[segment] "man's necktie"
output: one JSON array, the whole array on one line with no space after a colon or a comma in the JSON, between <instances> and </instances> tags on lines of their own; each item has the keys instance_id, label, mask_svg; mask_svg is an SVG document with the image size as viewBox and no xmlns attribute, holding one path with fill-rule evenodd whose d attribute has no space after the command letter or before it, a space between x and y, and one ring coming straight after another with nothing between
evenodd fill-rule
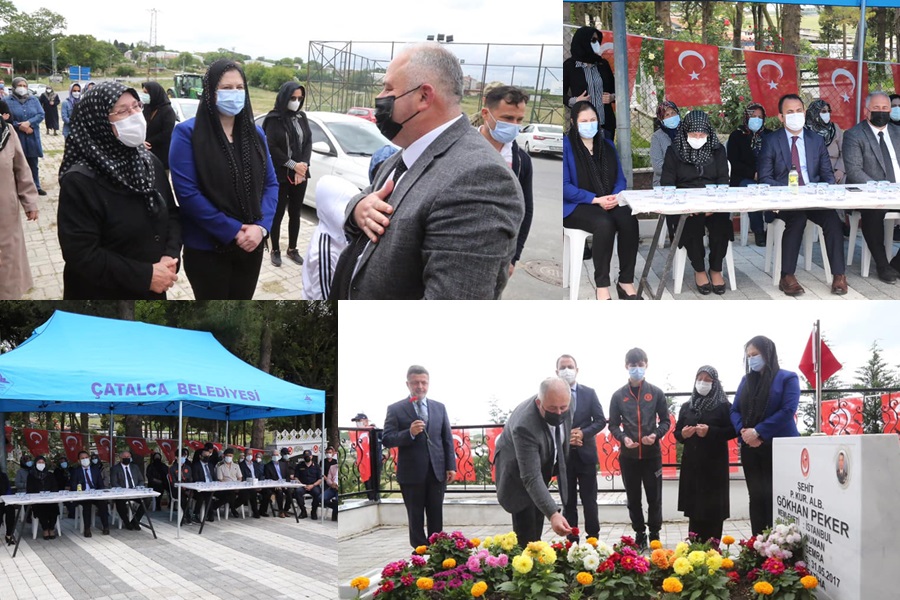
<instances>
[{"instance_id":1,"label":"man's necktie","mask_svg":"<svg viewBox=\"0 0 900 600\"><path fill-rule=\"evenodd\" d=\"M414 402L417 414L422 421L427 425L428 419L428 413L426 405L419 399Z\"/></svg>"},{"instance_id":2,"label":"man's necktie","mask_svg":"<svg viewBox=\"0 0 900 600\"><path fill-rule=\"evenodd\" d=\"M797 145L797 141L799 136L792 136L791 155L791 159L793 167L795 168L798 174L798 182L800 186L806 185L805 184L802 173L801 165Z\"/></svg>"},{"instance_id":3,"label":"man's necktie","mask_svg":"<svg viewBox=\"0 0 900 600\"><path fill-rule=\"evenodd\" d=\"M561 424L554 427L555 449L555 467L554 472L558 473L559 468L564 459L563 454L563 446L561 436Z\"/></svg>"},{"instance_id":4,"label":"man's necktie","mask_svg":"<svg viewBox=\"0 0 900 600\"><path fill-rule=\"evenodd\" d=\"M87 483L89 487L89 489L93 489L93 485L91 477L89 468L85 468L84 470L85 476L85 480Z\"/></svg>"},{"instance_id":5,"label":"man's necktie","mask_svg":"<svg viewBox=\"0 0 900 600\"><path fill-rule=\"evenodd\" d=\"M886 180L895 183L897 180L894 172L890 153L884 138L884 131L879 132L879 143L885 166L885 174Z\"/></svg>"},{"instance_id":6,"label":"man's necktie","mask_svg":"<svg viewBox=\"0 0 900 600\"><path fill-rule=\"evenodd\" d=\"M577 409L577 399L576 388L571 388L571 401L570 411L573 417Z\"/></svg>"},{"instance_id":7,"label":"man's necktie","mask_svg":"<svg viewBox=\"0 0 900 600\"><path fill-rule=\"evenodd\" d=\"M127 466L123 465L123 468L125 472L126 478L126 484L127 488L133 488L134 486L133 480L130 473L130 468Z\"/></svg>"}]
</instances>

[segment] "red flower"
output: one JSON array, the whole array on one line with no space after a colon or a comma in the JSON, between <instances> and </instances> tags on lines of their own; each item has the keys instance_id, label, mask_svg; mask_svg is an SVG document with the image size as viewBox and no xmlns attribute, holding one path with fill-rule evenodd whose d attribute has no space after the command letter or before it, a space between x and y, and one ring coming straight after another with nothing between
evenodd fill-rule
<instances>
[{"instance_id":1,"label":"red flower","mask_svg":"<svg viewBox=\"0 0 900 600\"><path fill-rule=\"evenodd\" d=\"M413 585L415 581L414 577L410 574L406 574L406 575L401 576L400 580L402 585L405 586L411 586Z\"/></svg>"},{"instance_id":2,"label":"red flower","mask_svg":"<svg viewBox=\"0 0 900 600\"><path fill-rule=\"evenodd\" d=\"M757 568L753 568L747 575L747 580L750 581L754 581L758 578L759 574L759 569Z\"/></svg>"},{"instance_id":3,"label":"red flower","mask_svg":"<svg viewBox=\"0 0 900 600\"><path fill-rule=\"evenodd\" d=\"M383 581L382 584L381 589L385 592L392 592L395 586L393 581L388 579L388 580Z\"/></svg>"},{"instance_id":4,"label":"red flower","mask_svg":"<svg viewBox=\"0 0 900 600\"><path fill-rule=\"evenodd\" d=\"M635 539L629 536L622 536L621 541L624 544L629 546L633 546L635 543Z\"/></svg>"},{"instance_id":5,"label":"red flower","mask_svg":"<svg viewBox=\"0 0 900 600\"><path fill-rule=\"evenodd\" d=\"M578 527L575 527L571 528L571 534L575 536L579 536L580 535L580 531Z\"/></svg>"},{"instance_id":6,"label":"red flower","mask_svg":"<svg viewBox=\"0 0 900 600\"><path fill-rule=\"evenodd\" d=\"M730 571L726 573L732 583L738 583L740 580L740 576L738 572L736 571Z\"/></svg>"},{"instance_id":7,"label":"red flower","mask_svg":"<svg viewBox=\"0 0 900 600\"><path fill-rule=\"evenodd\" d=\"M726 26L730 26L730 21L729 19L725 19L724 21L724 25Z\"/></svg>"},{"instance_id":8,"label":"red flower","mask_svg":"<svg viewBox=\"0 0 900 600\"><path fill-rule=\"evenodd\" d=\"M769 558L762 564L762 569L776 576L781 575L785 571L785 567L782 561L774 558Z\"/></svg>"},{"instance_id":9,"label":"red flower","mask_svg":"<svg viewBox=\"0 0 900 600\"><path fill-rule=\"evenodd\" d=\"M744 97L743 95L739 96L739 101L743 102L745 98Z\"/></svg>"}]
</instances>

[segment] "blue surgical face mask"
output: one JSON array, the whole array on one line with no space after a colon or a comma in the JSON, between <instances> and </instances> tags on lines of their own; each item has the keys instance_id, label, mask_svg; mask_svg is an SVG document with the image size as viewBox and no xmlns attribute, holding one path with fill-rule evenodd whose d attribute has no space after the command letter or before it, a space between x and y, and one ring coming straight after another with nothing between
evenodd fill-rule
<instances>
[{"instance_id":1,"label":"blue surgical face mask","mask_svg":"<svg viewBox=\"0 0 900 600\"><path fill-rule=\"evenodd\" d=\"M218 111L226 115L234 116L240 113L243 109L245 105L246 94L245 90L217 90L217 96L216 100Z\"/></svg>"},{"instance_id":2,"label":"blue surgical face mask","mask_svg":"<svg viewBox=\"0 0 900 600\"><path fill-rule=\"evenodd\" d=\"M181 458L180 456L179 462L180 464L184 464L186 460L186 457L182 456Z\"/></svg>"},{"instance_id":3,"label":"blue surgical face mask","mask_svg":"<svg viewBox=\"0 0 900 600\"><path fill-rule=\"evenodd\" d=\"M890 116L893 121L900 121L900 106L891 107Z\"/></svg>"},{"instance_id":4,"label":"blue surgical face mask","mask_svg":"<svg viewBox=\"0 0 900 600\"><path fill-rule=\"evenodd\" d=\"M26 467L30 468L33 466L34 462L30 460L25 462L26 466Z\"/></svg>"},{"instance_id":5,"label":"blue surgical face mask","mask_svg":"<svg viewBox=\"0 0 900 600\"><path fill-rule=\"evenodd\" d=\"M765 365L765 361L761 355L756 355L748 357L748 365L751 370L757 372L761 371Z\"/></svg>"},{"instance_id":6,"label":"blue surgical face mask","mask_svg":"<svg viewBox=\"0 0 900 600\"><path fill-rule=\"evenodd\" d=\"M498 121L489 110L489 113L495 122L495 127L489 130L492 138L496 141L503 144L511 143L519 133L519 128L517 124Z\"/></svg>"},{"instance_id":7,"label":"blue surgical face mask","mask_svg":"<svg viewBox=\"0 0 900 600\"><path fill-rule=\"evenodd\" d=\"M587 139L593 139L597 135L599 128L599 124L596 120L591 122L578 123L578 130L580 137Z\"/></svg>"},{"instance_id":8,"label":"blue surgical face mask","mask_svg":"<svg viewBox=\"0 0 900 600\"><path fill-rule=\"evenodd\" d=\"M64 461L60 463L60 467L64 469L68 468L68 462Z\"/></svg>"},{"instance_id":9,"label":"blue surgical face mask","mask_svg":"<svg viewBox=\"0 0 900 600\"><path fill-rule=\"evenodd\" d=\"M676 115L667 118L662 121L665 128L672 129L677 128L681 121L680 116L676 114Z\"/></svg>"},{"instance_id":10,"label":"blue surgical face mask","mask_svg":"<svg viewBox=\"0 0 900 600\"><path fill-rule=\"evenodd\" d=\"M759 117L751 117L748 122L748 128L753 132L757 132L762 128L763 124L763 119Z\"/></svg>"},{"instance_id":11,"label":"blue surgical face mask","mask_svg":"<svg viewBox=\"0 0 900 600\"><path fill-rule=\"evenodd\" d=\"M592 51L596 54L600 54L600 50L601 46L599 42L599 41L595 42L591 42L591 47Z\"/></svg>"},{"instance_id":12,"label":"blue surgical face mask","mask_svg":"<svg viewBox=\"0 0 900 600\"><path fill-rule=\"evenodd\" d=\"M645 374L645 368L636 366L628 368L629 376L632 381L643 381Z\"/></svg>"}]
</instances>

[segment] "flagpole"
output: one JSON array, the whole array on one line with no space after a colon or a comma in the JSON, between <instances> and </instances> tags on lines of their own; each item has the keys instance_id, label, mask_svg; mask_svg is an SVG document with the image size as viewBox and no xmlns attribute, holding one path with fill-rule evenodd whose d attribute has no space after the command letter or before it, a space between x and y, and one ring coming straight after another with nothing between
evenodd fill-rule
<instances>
[{"instance_id":1,"label":"flagpole","mask_svg":"<svg viewBox=\"0 0 900 600\"><path fill-rule=\"evenodd\" d=\"M628 63L627 27L625 3L615 1L612 5L612 12L614 47L614 62L615 72L620 74L615 80L616 103L619 108L617 117L617 140L619 161L626 178L626 188L630 190L633 186L633 174L631 132L630 97L630 85ZM590 98L598 110L604 110L601 99Z\"/></svg>"},{"instance_id":2,"label":"flagpole","mask_svg":"<svg viewBox=\"0 0 900 600\"><path fill-rule=\"evenodd\" d=\"M818 319L815 323L813 351L814 355L815 385L815 393L816 411L815 432L821 434L821 402L822 398L821 355L821 345L820 322Z\"/></svg>"},{"instance_id":3,"label":"flagpole","mask_svg":"<svg viewBox=\"0 0 900 600\"><path fill-rule=\"evenodd\" d=\"M861 110L860 106L862 97L862 89L864 62L864 49L866 34L866 22L865 18L866 12L866 0L860 0L860 20L858 26L858 34L857 45L858 53L857 60L856 99L855 113L856 117L856 122L860 122L860 114Z\"/></svg>"}]
</instances>

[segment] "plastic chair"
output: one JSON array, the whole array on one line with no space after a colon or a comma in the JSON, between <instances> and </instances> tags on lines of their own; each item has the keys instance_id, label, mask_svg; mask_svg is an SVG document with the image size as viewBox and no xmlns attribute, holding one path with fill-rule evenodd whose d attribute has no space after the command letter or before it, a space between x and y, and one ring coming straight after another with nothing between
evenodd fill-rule
<instances>
[{"instance_id":1,"label":"plastic chair","mask_svg":"<svg viewBox=\"0 0 900 600\"><path fill-rule=\"evenodd\" d=\"M584 244L592 234L578 229L564 228L563 271L563 288L569 287L569 300L577 300L580 284Z\"/></svg>"},{"instance_id":2,"label":"plastic chair","mask_svg":"<svg viewBox=\"0 0 900 600\"><path fill-rule=\"evenodd\" d=\"M39 520L37 516L32 513L32 535L34 540L36 540L39 527ZM60 514L56 520L56 528L58 536L62 536L61 522L63 513L63 508L62 503L59 503L60 507ZM27 511L23 511L23 519L25 512Z\"/></svg>"},{"instance_id":3,"label":"plastic chair","mask_svg":"<svg viewBox=\"0 0 900 600\"><path fill-rule=\"evenodd\" d=\"M84 523L83 506L79 503L76 507L74 527L76 531L84 532ZM95 527L96 523L96 508L92 503L91 508L91 528Z\"/></svg>"},{"instance_id":4,"label":"plastic chair","mask_svg":"<svg viewBox=\"0 0 900 600\"><path fill-rule=\"evenodd\" d=\"M884 244L886 256L890 259L893 253L893 233L894 225L900 221L900 212L889 212L885 215L884 224ZM859 224L861 216L858 211L853 211L850 215L850 230L847 266L851 266L855 251L856 243L859 230ZM871 253L865 240L863 240L861 256L861 275L868 278L871 264Z\"/></svg>"},{"instance_id":5,"label":"plastic chair","mask_svg":"<svg viewBox=\"0 0 900 600\"><path fill-rule=\"evenodd\" d=\"M782 259L782 241L785 228L784 220L776 219L769 225L767 237L765 263L765 273L771 272L773 277L773 285L777 286L780 278ZM831 284L833 277L831 273L829 260L825 248L824 232L821 227L808 220L804 232L804 244L805 270L809 271L812 267L812 252L817 232L822 250L823 266L827 284Z\"/></svg>"},{"instance_id":6,"label":"plastic chair","mask_svg":"<svg viewBox=\"0 0 900 600\"><path fill-rule=\"evenodd\" d=\"M674 285L674 294L680 294L682 290L684 275L686 269L687 257L687 252L685 248L679 248L676 253L672 270ZM731 291L736 291L736 279L731 241L729 241L725 257L725 269L730 286Z\"/></svg>"}]
</instances>

